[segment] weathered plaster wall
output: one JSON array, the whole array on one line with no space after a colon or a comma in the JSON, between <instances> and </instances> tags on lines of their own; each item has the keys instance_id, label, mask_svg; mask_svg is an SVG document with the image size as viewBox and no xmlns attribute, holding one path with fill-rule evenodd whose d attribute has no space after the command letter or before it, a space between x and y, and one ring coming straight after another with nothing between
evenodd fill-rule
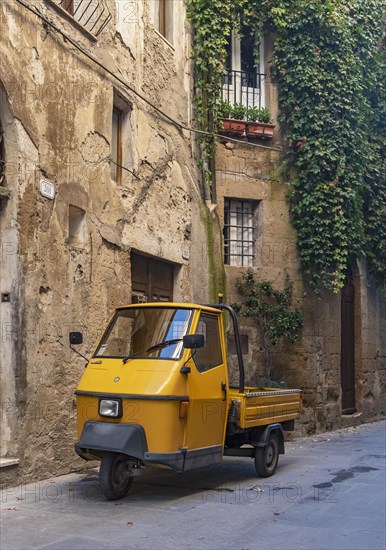
<instances>
[{"instance_id":1,"label":"weathered plaster wall","mask_svg":"<svg viewBox=\"0 0 386 550\"><path fill-rule=\"evenodd\" d=\"M14 167L17 178L6 178L13 194L1 216L1 236L13 244L16 254L7 255L3 267L15 280L8 285L7 275L1 274L2 284L21 289L15 292L15 302L11 305L20 315L13 320L12 338L0 353L7 355L6 394L12 401L10 422L1 432L4 443L2 454L20 459L19 466L1 469L2 482L12 484L82 468L85 463L74 454L75 428L74 392L85 362L68 348L69 330L83 330L85 343L80 352L89 355L114 307L131 301L131 278L130 251L134 249L173 262L178 268L174 291L175 299L188 301L193 299L208 300L209 274L207 255L207 233L201 217L208 214L200 199L194 141L157 113L143 101L93 64L35 17L16 4L2 6L2 48L4 55L0 76L10 108L7 120L16 136L14 143L6 142L8 167ZM79 44L171 117L186 124L191 123L190 56L184 3L175 2L174 47L166 42L154 29L153 2L140 2L132 19L125 24L126 13L115 12L123 3L108 2L115 16L97 40L93 40L48 4L44 6L44 13ZM124 170L121 184L111 181L109 160L111 143L114 91L118 91L130 108L125 123ZM69 205L82 209L85 213L81 239L69 239ZM38 185L42 177L55 184L55 199L50 200L41 196ZM182 259L182 249L190 249L190 260ZM2 323L9 320L2 304ZM190 269L198 263L201 270Z\"/></svg>"}]
</instances>

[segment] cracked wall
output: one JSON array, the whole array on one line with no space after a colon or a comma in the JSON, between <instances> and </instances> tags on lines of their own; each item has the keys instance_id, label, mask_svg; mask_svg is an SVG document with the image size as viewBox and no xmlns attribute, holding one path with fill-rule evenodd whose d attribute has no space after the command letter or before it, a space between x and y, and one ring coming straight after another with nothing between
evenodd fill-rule
<instances>
[{"instance_id":1,"label":"cracked wall","mask_svg":"<svg viewBox=\"0 0 386 550\"><path fill-rule=\"evenodd\" d=\"M74 453L75 431L74 391L84 368L84 361L70 350L67 337L70 330L81 330L84 334L83 354L89 357L114 307L131 302L131 249L172 263L176 268L174 299L181 301L208 300L207 289L209 277L206 254L206 231L201 221L202 203L199 190L195 143L190 134L179 130L131 91L97 66L43 22L15 3L2 3L2 48L4 55L0 76L3 85L2 104L10 106L7 121L15 137L6 140L7 185L13 194L1 214L2 260L1 286L12 290L12 322L2 303L2 325L13 322L7 342L1 348L6 384L2 384L2 457L17 458L19 465L1 469L2 483L13 484L84 468L84 462ZM154 29L153 2L139 2L128 23L121 3L108 2L114 18L96 40L48 4L39 6L45 16L106 67L174 119L186 124L191 124L191 64L184 3L175 3L174 47ZM111 179L112 110L117 94L126 107L122 178L119 184ZM41 196L39 185L43 178L55 186L54 200ZM78 235L70 235L71 223L82 228ZM71 212L81 220L70 222ZM4 256L4 238L9 245ZM191 267L200 264L198 273Z\"/></svg>"}]
</instances>

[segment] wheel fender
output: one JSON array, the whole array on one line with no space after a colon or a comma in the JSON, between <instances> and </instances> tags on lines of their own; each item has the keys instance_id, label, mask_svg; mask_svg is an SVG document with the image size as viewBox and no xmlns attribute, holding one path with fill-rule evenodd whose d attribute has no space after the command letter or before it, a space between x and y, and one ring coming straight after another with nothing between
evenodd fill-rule
<instances>
[{"instance_id":1,"label":"wheel fender","mask_svg":"<svg viewBox=\"0 0 386 550\"><path fill-rule=\"evenodd\" d=\"M139 459L143 459L145 454L148 450L146 435L143 427L138 424L112 423L93 421L87 421L84 425L82 433L79 441L75 446L76 452L81 456L89 451L98 456L103 455L105 451L125 454Z\"/></svg>"},{"instance_id":2,"label":"wheel fender","mask_svg":"<svg viewBox=\"0 0 386 550\"><path fill-rule=\"evenodd\" d=\"M276 424L271 424L267 426L261 434L259 438L258 442L254 443L254 446L260 447L264 447L268 444L271 433L275 433L278 437L279 441L279 453L283 455L285 451L284 446L284 435L282 427L280 423L274 423Z\"/></svg>"}]
</instances>

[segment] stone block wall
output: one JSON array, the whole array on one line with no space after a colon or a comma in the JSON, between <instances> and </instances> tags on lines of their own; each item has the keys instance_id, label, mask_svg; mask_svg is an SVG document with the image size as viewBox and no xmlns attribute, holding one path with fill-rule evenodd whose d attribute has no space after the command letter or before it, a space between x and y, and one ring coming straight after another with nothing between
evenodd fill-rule
<instances>
[{"instance_id":1,"label":"stone block wall","mask_svg":"<svg viewBox=\"0 0 386 550\"><path fill-rule=\"evenodd\" d=\"M221 225L224 224L224 198L258 201L258 209L256 225L255 258L253 269L259 280L269 280L276 288L282 288L287 273L293 283L293 306L300 308L304 322L303 337L294 344L282 342L273 348L273 365L271 376L272 380L284 380L288 386L303 389L303 409L298 431L302 433L311 433L383 418L385 413L386 335L385 307L386 301L384 293L375 289L366 271L365 263L361 263L354 271L355 297L354 301L355 393L355 411L351 414L342 414L341 385L341 296L327 293L318 296L309 288L301 270L297 254L296 234L291 224L286 196L287 188L284 181L277 176L281 158L277 152L244 144L230 143L225 139L218 145L216 154L218 211ZM243 357L246 364L246 381L255 386L264 376L261 333L252 320L241 320L241 333L248 335L249 344L248 353ZM236 287L236 281L247 268L226 264L227 299L230 304L240 300ZM231 356L233 363L233 380L237 381L236 356ZM267 142L260 142L263 146L267 146Z\"/></svg>"}]
</instances>

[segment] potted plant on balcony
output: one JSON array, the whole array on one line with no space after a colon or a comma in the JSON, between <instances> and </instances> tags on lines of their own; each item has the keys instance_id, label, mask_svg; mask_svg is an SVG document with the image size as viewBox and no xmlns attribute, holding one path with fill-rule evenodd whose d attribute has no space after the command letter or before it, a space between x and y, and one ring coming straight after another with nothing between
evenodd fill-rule
<instances>
[{"instance_id":1,"label":"potted plant on balcony","mask_svg":"<svg viewBox=\"0 0 386 550\"><path fill-rule=\"evenodd\" d=\"M272 117L270 113L267 108L257 108L256 106L252 106L247 109L247 113L246 134L249 137L257 137L265 139L270 139L273 137L273 133L275 126L271 123Z\"/></svg>"},{"instance_id":2,"label":"potted plant on balcony","mask_svg":"<svg viewBox=\"0 0 386 550\"><path fill-rule=\"evenodd\" d=\"M245 125L246 107L240 103L233 105L227 101L222 101L220 105L219 111L221 119L222 124L221 133L241 135L245 132Z\"/></svg>"}]
</instances>

